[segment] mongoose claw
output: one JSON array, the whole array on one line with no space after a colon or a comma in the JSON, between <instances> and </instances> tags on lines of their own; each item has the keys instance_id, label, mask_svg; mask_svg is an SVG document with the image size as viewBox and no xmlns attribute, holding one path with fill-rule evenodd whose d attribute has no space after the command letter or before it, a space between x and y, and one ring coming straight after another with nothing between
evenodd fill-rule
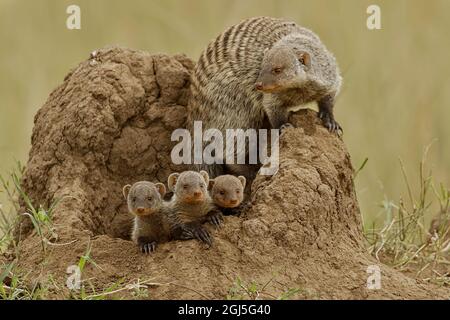
<instances>
[{"instance_id":1,"label":"mongoose claw","mask_svg":"<svg viewBox=\"0 0 450 320\"><path fill-rule=\"evenodd\" d=\"M335 120L334 119L332 115L331 115L327 112L319 112L319 117L322 121L324 126L332 133L336 133L339 137L340 136L343 134L343 131L341 127L337 121Z\"/></svg>"},{"instance_id":2,"label":"mongoose claw","mask_svg":"<svg viewBox=\"0 0 450 320\"><path fill-rule=\"evenodd\" d=\"M217 227L221 227L220 226L223 221L223 214L219 211L214 211L209 214L207 218L207 221Z\"/></svg>"},{"instance_id":3,"label":"mongoose claw","mask_svg":"<svg viewBox=\"0 0 450 320\"><path fill-rule=\"evenodd\" d=\"M193 234L192 230L188 229L183 229L181 232L180 239L183 240L187 240L192 239L194 238L194 234Z\"/></svg>"},{"instance_id":4,"label":"mongoose claw","mask_svg":"<svg viewBox=\"0 0 450 320\"><path fill-rule=\"evenodd\" d=\"M200 226L198 226L198 227L194 229L194 236L196 239L208 244L209 248L212 244L212 239L209 233L204 227Z\"/></svg>"},{"instance_id":5,"label":"mongoose claw","mask_svg":"<svg viewBox=\"0 0 450 320\"><path fill-rule=\"evenodd\" d=\"M183 224L174 229L173 234L173 238L177 240L184 240L197 239L196 232L197 227L190 224Z\"/></svg>"},{"instance_id":6,"label":"mongoose claw","mask_svg":"<svg viewBox=\"0 0 450 320\"><path fill-rule=\"evenodd\" d=\"M148 254L155 251L156 249L156 242L152 242L150 243L146 243L141 245L140 248L142 253L147 254Z\"/></svg>"}]
</instances>

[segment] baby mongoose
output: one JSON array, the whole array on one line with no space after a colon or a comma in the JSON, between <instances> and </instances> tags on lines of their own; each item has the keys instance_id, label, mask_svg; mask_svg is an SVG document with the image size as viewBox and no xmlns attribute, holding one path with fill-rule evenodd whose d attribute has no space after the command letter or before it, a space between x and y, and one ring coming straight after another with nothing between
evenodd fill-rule
<instances>
[{"instance_id":1,"label":"baby mongoose","mask_svg":"<svg viewBox=\"0 0 450 320\"><path fill-rule=\"evenodd\" d=\"M203 131L212 128L218 129L224 133L226 129L259 129L267 127L266 118L271 128L278 129L290 126L288 122L289 108L316 101L319 108L319 115L324 125L332 132L339 132L341 128L334 118L333 111L334 102L341 85L341 76L335 59L313 32L292 22L270 17L255 17L243 21L229 28L212 41L202 53L194 70L191 83L191 96L188 106L188 116L187 125L192 130L194 121L202 121ZM201 165L200 168L207 169L214 178L224 171L222 165ZM225 167L234 174L245 174L246 166L229 164Z\"/></svg>"},{"instance_id":2,"label":"baby mongoose","mask_svg":"<svg viewBox=\"0 0 450 320\"><path fill-rule=\"evenodd\" d=\"M238 209L242 203L244 199L244 190L246 183L246 178L242 176L236 177L232 175L222 175L210 180L211 196L213 201L215 205L221 208L222 213L226 215L236 214L240 211L236 209Z\"/></svg>"},{"instance_id":3,"label":"baby mongoose","mask_svg":"<svg viewBox=\"0 0 450 320\"><path fill-rule=\"evenodd\" d=\"M172 173L168 178L168 188L174 193L171 200L168 204L168 208L178 228L173 231L175 237L182 239L195 238L210 245L212 244L212 239L207 229L202 226L202 223L206 221L216 221L221 219L221 213L215 210L213 203L207 189L209 182L209 174L205 171L185 171L181 173Z\"/></svg>"},{"instance_id":4,"label":"baby mongoose","mask_svg":"<svg viewBox=\"0 0 450 320\"><path fill-rule=\"evenodd\" d=\"M153 183L146 181L141 181L131 185L124 186L123 191L124 196L127 201L129 211L134 215L134 224L132 232L132 240L137 243L143 253L147 254L155 250L157 243L166 242L170 240L170 224L168 218L162 209L163 202L162 199L167 190L162 183Z\"/></svg>"}]
</instances>

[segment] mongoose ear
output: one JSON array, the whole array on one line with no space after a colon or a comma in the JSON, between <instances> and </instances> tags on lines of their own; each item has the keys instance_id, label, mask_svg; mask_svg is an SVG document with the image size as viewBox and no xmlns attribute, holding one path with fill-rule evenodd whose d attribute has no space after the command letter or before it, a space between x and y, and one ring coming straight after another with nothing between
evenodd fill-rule
<instances>
[{"instance_id":1,"label":"mongoose ear","mask_svg":"<svg viewBox=\"0 0 450 320\"><path fill-rule=\"evenodd\" d=\"M207 172L203 170L202 170L199 172L200 174L203 178L204 179L207 186L209 185L209 176L208 172Z\"/></svg>"},{"instance_id":2,"label":"mongoose ear","mask_svg":"<svg viewBox=\"0 0 450 320\"><path fill-rule=\"evenodd\" d=\"M309 53L302 51L297 54L299 62L309 68L311 65L311 57Z\"/></svg>"},{"instance_id":3,"label":"mongoose ear","mask_svg":"<svg viewBox=\"0 0 450 320\"><path fill-rule=\"evenodd\" d=\"M124 186L122 192L123 190L123 195L125 199L127 199L129 191L130 191L131 187L132 186L128 184Z\"/></svg>"},{"instance_id":4,"label":"mongoose ear","mask_svg":"<svg viewBox=\"0 0 450 320\"><path fill-rule=\"evenodd\" d=\"M164 184L162 183L156 183L155 186L160 194L162 198L163 198L166 193L166 188Z\"/></svg>"},{"instance_id":5,"label":"mongoose ear","mask_svg":"<svg viewBox=\"0 0 450 320\"><path fill-rule=\"evenodd\" d=\"M208 186L208 190L211 190L213 187L215 182L214 179L210 179L209 182Z\"/></svg>"},{"instance_id":6,"label":"mongoose ear","mask_svg":"<svg viewBox=\"0 0 450 320\"><path fill-rule=\"evenodd\" d=\"M178 178L180 174L178 173L173 173L169 175L168 180L168 187L170 191L175 191L175 186Z\"/></svg>"},{"instance_id":7,"label":"mongoose ear","mask_svg":"<svg viewBox=\"0 0 450 320\"><path fill-rule=\"evenodd\" d=\"M238 178L240 181L243 187L244 189L246 185L246 178L243 176L239 176Z\"/></svg>"}]
</instances>

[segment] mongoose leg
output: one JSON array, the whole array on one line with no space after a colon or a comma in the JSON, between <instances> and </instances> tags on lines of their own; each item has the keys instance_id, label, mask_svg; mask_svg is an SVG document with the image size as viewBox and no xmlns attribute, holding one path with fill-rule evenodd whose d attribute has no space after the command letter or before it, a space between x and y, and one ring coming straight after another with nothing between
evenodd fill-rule
<instances>
[{"instance_id":1,"label":"mongoose leg","mask_svg":"<svg viewBox=\"0 0 450 320\"><path fill-rule=\"evenodd\" d=\"M289 123L288 122L289 113L287 109L279 106L277 100L272 98L265 98L264 101L264 107L265 113L270 124L273 129L281 129L283 125L287 124L291 126L293 125Z\"/></svg>"},{"instance_id":2,"label":"mongoose leg","mask_svg":"<svg viewBox=\"0 0 450 320\"><path fill-rule=\"evenodd\" d=\"M137 241L138 241L138 244L142 253L147 254L148 254L155 251L156 249L156 245L157 245L156 241L152 241L150 238L146 237L139 237Z\"/></svg>"},{"instance_id":3,"label":"mongoose leg","mask_svg":"<svg viewBox=\"0 0 450 320\"><path fill-rule=\"evenodd\" d=\"M188 240L193 239L195 238L191 228L189 228L185 225L184 224L182 225L177 225L172 231L172 238L175 240Z\"/></svg>"},{"instance_id":4,"label":"mongoose leg","mask_svg":"<svg viewBox=\"0 0 450 320\"><path fill-rule=\"evenodd\" d=\"M208 222L212 224L217 227L219 227L221 224L223 220L223 215L221 211L217 209L214 209L208 213L206 217L206 222Z\"/></svg>"},{"instance_id":5,"label":"mongoose leg","mask_svg":"<svg viewBox=\"0 0 450 320\"><path fill-rule=\"evenodd\" d=\"M333 112L334 102L334 97L330 95L328 95L320 100L318 103L319 111L319 116L322 121L324 125L330 132L339 134L343 132L342 128L334 118Z\"/></svg>"},{"instance_id":6,"label":"mongoose leg","mask_svg":"<svg viewBox=\"0 0 450 320\"><path fill-rule=\"evenodd\" d=\"M213 241L207 229L205 228L200 224L196 222L190 222L192 223L188 223L188 227L190 227L192 231L191 231L194 236L194 238L200 241L205 243L209 246L211 246Z\"/></svg>"},{"instance_id":7,"label":"mongoose leg","mask_svg":"<svg viewBox=\"0 0 450 320\"><path fill-rule=\"evenodd\" d=\"M177 240L185 240L196 239L209 245L210 247L212 244L212 239L207 229L203 227L200 223L196 222L190 222L183 225L184 226L179 226L173 230L173 238Z\"/></svg>"}]
</instances>

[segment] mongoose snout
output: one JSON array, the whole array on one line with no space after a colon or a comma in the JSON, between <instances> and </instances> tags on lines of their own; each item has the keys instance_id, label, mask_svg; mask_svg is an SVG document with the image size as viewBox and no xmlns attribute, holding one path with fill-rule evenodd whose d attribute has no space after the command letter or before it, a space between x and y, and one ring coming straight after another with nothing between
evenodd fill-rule
<instances>
[{"instance_id":1,"label":"mongoose snout","mask_svg":"<svg viewBox=\"0 0 450 320\"><path fill-rule=\"evenodd\" d=\"M136 213L140 215L149 214L153 211L148 209L147 209L143 207L139 207L135 209Z\"/></svg>"},{"instance_id":2,"label":"mongoose snout","mask_svg":"<svg viewBox=\"0 0 450 320\"><path fill-rule=\"evenodd\" d=\"M257 82L255 85L255 89L258 90L262 91L264 87L263 88L263 83L261 82Z\"/></svg>"},{"instance_id":3,"label":"mongoose snout","mask_svg":"<svg viewBox=\"0 0 450 320\"><path fill-rule=\"evenodd\" d=\"M270 84L261 82L257 82L255 86L255 89L262 92L267 93L275 92L281 88L281 87L275 84Z\"/></svg>"},{"instance_id":4,"label":"mongoose snout","mask_svg":"<svg viewBox=\"0 0 450 320\"><path fill-rule=\"evenodd\" d=\"M183 201L187 203L197 203L202 202L205 200L205 196L202 190L196 190L198 191L193 191L187 194L183 195Z\"/></svg>"}]
</instances>

